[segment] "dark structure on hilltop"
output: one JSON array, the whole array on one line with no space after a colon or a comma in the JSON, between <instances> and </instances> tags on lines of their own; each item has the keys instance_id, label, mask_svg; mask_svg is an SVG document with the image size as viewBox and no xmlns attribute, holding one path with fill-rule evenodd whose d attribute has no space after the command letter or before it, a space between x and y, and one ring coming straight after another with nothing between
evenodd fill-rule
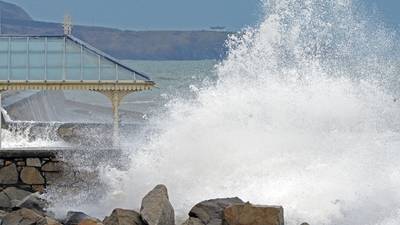
<instances>
[{"instance_id":1,"label":"dark structure on hilltop","mask_svg":"<svg viewBox=\"0 0 400 225\"><path fill-rule=\"evenodd\" d=\"M226 49L224 44L230 32L214 31L132 31L90 26L75 26L73 35L77 37L107 53L121 59L152 60L191 60L214 59L219 59L225 56ZM1 33L11 35L21 34L38 35L59 35L63 33L61 24L37 21L32 19L23 9L13 4L7 3L0 1L1 23Z\"/></svg>"}]
</instances>

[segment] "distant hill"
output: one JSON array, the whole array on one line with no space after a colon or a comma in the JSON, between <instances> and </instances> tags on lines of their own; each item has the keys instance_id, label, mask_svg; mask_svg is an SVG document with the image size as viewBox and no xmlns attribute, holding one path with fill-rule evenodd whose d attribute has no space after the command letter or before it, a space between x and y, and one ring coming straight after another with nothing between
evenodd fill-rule
<instances>
[{"instance_id":1,"label":"distant hill","mask_svg":"<svg viewBox=\"0 0 400 225\"><path fill-rule=\"evenodd\" d=\"M110 28L74 25L73 35L83 40L109 54L121 59L152 60L189 60L218 59L225 56L226 49L225 45L225 41L230 33L219 31L128 31ZM33 20L26 11L16 5L0 1L1 23L1 34L57 35L63 33L61 24L37 21Z\"/></svg>"},{"instance_id":2,"label":"distant hill","mask_svg":"<svg viewBox=\"0 0 400 225\"><path fill-rule=\"evenodd\" d=\"M1 17L6 18L12 18L18 20L32 20L32 19L27 12L18 6L17 5L1 1L0 2L0 11Z\"/></svg>"}]
</instances>

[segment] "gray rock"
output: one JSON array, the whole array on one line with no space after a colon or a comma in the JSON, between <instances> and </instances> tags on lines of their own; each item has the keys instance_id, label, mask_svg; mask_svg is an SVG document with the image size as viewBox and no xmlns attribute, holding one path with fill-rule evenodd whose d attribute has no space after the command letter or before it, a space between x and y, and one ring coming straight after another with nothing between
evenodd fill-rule
<instances>
[{"instance_id":1,"label":"gray rock","mask_svg":"<svg viewBox=\"0 0 400 225\"><path fill-rule=\"evenodd\" d=\"M10 209L12 208L22 200L26 197L30 195L31 193L27 191L22 190L14 187L9 187L0 192L0 208L5 209Z\"/></svg>"},{"instance_id":2,"label":"gray rock","mask_svg":"<svg viewBox=\"0 0 400 225\"><path fill-rule=\"evenodd\" d=\"M0 208L3 209L8 209L12 207L11 202L11 201L5 193L1 192L0 195Z\"/></svg>"},{"instance_id":3,"label":"gray rock","mask_svg":"<svg viewBox=\"0 0 400 225\"><path fill-rule=\"evenodd\" d=\"M31 210L27 209L20 209L20 210L12 212L8 214L3 218L2 225L34 225L43 224L43 225L46 223L43 223L44 218L38 214Z\"/></svg>"},{"instance_id":4,"label":"gray rock","mask_svg":"<svg viewBox=\"0 0 400 225\"><path fill-rule=\"evenodd\" d=\"M0 210L0 224L2 224L3 217L4 218L7 214L7 212Z\"/></svg>"},{"instance_id":5,"label":"gray rock","mask_svg":"<svg viewBox=\"0 0 400 225\"><path fill-rule=\"evenodd\" d=\"M163 185L158 185L144 197L142 201L140 213L143 220L147 225L175 225L175 220L174 209L169 201L167 188Z\"/></svg>"},{"instance_id":6,"label":"gray rock","mask_svg":"<svg viewBox=\"0 0 400 225\"><path fill-rule=\"evenodd\" d=\"M42 171L47 172L62 172L64 170L65 164L61 162L55 162L52 161L48 162L41 167Z\"/></svg>"},{"instance_id":7,"label":"gray rock","mask_svg":"<svg viewBox=\"0 0 400 225\"><path fill-rule=\"evenodd\" d=\"M200 219L201 222L206 225L221 225L223 220L223 213L224 209L232 205L244 203L242 200L236 197L236 198L213 199L211 200L204 201L197 204L193 207L189 213L189 216L192 217Z\"/></svg>"},{"instance_id":8,"label":"gray rock","mask_svg":"<svg viewBox=\"0 0 400 225\"><path fill-rule=\"evenodd\" d=\"M284 213L283 207L279 206L271 206L253 205L249 203L239 204L232 205L224 209L223 225L256 225L260 224L277 225L284 225Z\"/></svg>"},{"instance_id":9,"label":"gray rock","mask_svg":"<svg viewBox=\"0 0 400 225\"><path fill-rule=\"evenodd\" d=\"M300 224L302 225L309 225L309 224L305 222L305 223Z\"/></svg>"},{"instance_id":10,"label":"gray rock","mask_svg":"<svg viewBox=\"0 0 400 225\"><path fill-rule=\"evenodd\" d=\"M14 184L18 183L18 173L17 168L15 164L11 164L0 169L0 184Z\"/></svg>"},{"instance_id":11,"label":"gray rock","mask_svg":"<svg viewBox=\"0 0 400 225\"><path fill-rule=\"evenodd\" d=\"M43 177L40 172L36 168L32 167L24 167L21 172L20 177L22 181L26 184L35 185L39 185L44 184L45 181Z\"/></svg>"},{"instance_id":12,"label":"gray rock","mask_svg":"<svg viewBox=\"0 0 400 225\"><path fill-rule=\"evenodd\" d=\"M182 225L204 225L200 219L192 217L191 217L185 221Z\"/></svg>"},{"instance_id":13,"label":"gray rock","mask_svg":"<svg viewBox=\"0 0 400 225\"><path fill-rule=\"evenodd\" d=\"M29 158L27 159L26 160L26 166L35 167L39 167L43 166L41 164L41 160L38 158Z\"/></svg>"},{"instance_id":14,"label":"gray rock","mask_svg":"<svg viewBox=\"0 0 400 225\"><path fill-rule=\"evenodd\" d=\"M110 216L105 218L103 222L104 225L144 225L138 212L132 210L118 209L114 209L111 215Z\"/></svg>"},{"instance_id":15,"label":"gray rock","mask_svg":"<svg viewBox=\"0 0 400 225\"><path fill-rule=\"evenodd\" d=\"M20 189L19 189L15 187L9 187L3 190L3 191L10 199L11 200L21 200L28 196L32 194L33 193Z\"/></svg>"},{"instance_id":16,"label":"gray rock","mask_svg":"<svg viewBox=\"0 0 400 225\"><path fill-rule=\"evenodd\" d=\"M65 219L63 224L68 225L77 225L82 221L86 219L90 219L91 217L86 214L82 212L75 212L71 211L67 213L66 219Z\"/></svg>"},{"instance_id":17,"label":"gray rock","mask_svg":"<svg viewBox=\"0 0 400 225\"><path fill-rule=\"evenodd\" d=\"M25 208L30 209L41 215L43 215L47 212L45 210L47 206L47 204L45 200L40 197L39 193L33 193L31 194L20 201L19 202L19 203L15 205L15 208Z\"/></svg>"}]
</instances>

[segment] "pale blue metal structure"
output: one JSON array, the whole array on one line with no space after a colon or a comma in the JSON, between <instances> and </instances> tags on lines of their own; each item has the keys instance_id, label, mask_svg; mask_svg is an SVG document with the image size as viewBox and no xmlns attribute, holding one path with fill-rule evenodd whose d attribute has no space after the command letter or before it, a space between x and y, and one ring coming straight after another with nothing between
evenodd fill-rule
<instances>
[{"instance_id":1,"label":"pale blue metal structure","mask_svg":"<svg viewBox=\"0 0 400 225\"><path fill-rule=\"evenodd\" d=\"M63 35L61 36L0 36L0 82L9 81L24 81L29 82L52 81L79 81L83 82L87 81L91 82L96 81L100 82L105 81L111 81L115 82L122 81L146 81L151 82L150 78L142 73L138 72L123 64L109 55L70 35Z\"/></svg>"}]
</instances>

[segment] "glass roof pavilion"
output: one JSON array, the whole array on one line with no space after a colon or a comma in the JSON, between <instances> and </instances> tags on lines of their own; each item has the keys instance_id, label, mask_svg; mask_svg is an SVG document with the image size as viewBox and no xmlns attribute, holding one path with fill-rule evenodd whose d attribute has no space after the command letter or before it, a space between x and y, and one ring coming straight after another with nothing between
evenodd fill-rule
<instances>
[{"instance_id":1,"label":"glass roof pavilion","mask_svg":"<svg viewBox=\"0 0 400 225\"><path fill-rule=\"evenodd\" d=\"M122 82L152 82L149 77L124 65L112 57L98 50L86 43L70 35L62 35L60 36L0 36L0 83L9 82L30 82L34 83L43 82L111 82L115 83Z\"/></svg>"}]
</instances>

